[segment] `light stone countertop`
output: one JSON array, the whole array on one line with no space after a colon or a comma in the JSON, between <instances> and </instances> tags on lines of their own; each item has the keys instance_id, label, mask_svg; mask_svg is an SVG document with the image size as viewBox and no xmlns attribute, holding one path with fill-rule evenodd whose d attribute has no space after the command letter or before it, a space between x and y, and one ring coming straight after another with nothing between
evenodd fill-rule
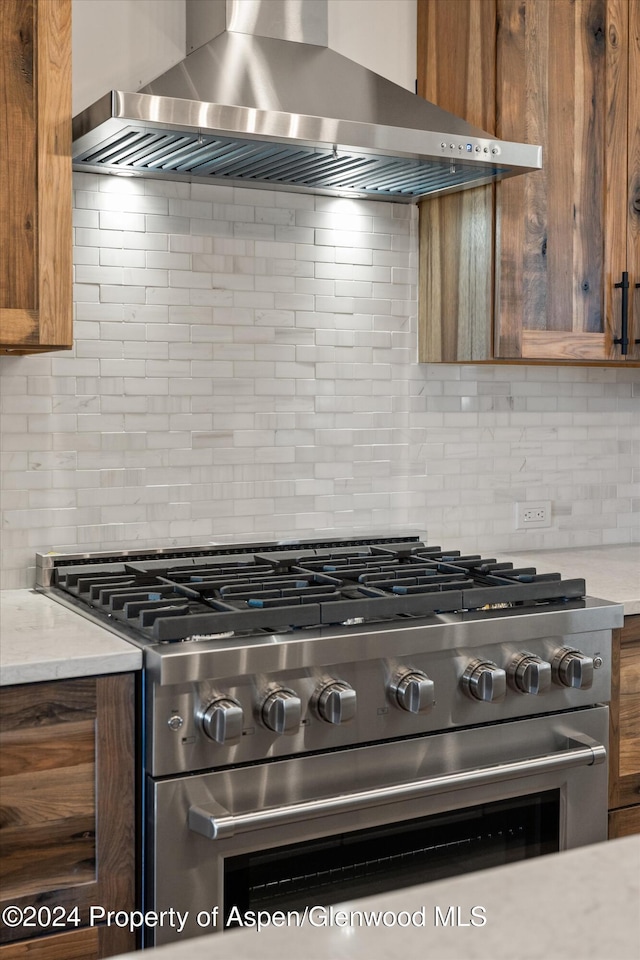
<instances>
[{"instance_id":1,"label":"light stone countertop","mask_svg":"<svg viewBox=\"0 0 640 960\"><path fill-rule=\"evenodd\" d=\"M0 590L0 685L9 685L122 672L140 669L142 664L141 650L44 595L30 590Z\"/></svg>"},{"instance_id":2,"label":"light stone countertop","mask_svg":"<svg viewBox=\"0 0 640 960\"><path fill-rule=\"evenodd\" d=\"M640 544L617 545L564 549L542 550L513 553L504 551L492 552L491 556L512 562L516 565L534 565L540 573L559 572L565 578L583 578L586 582L587 595L623 604L625 616L640 614Z\"/></svg>"},{"instance_id":3,"label":"light stone countertop","mask_svg":"<svg viewBox=\"0 0 640 960\"><path fill-rule=\"evenodd\" d=\"M231 957L235 960L282 960L283 956L310 960L404 960L408 957L422 957L437 960L604 960L638 960L640 940L640 836L633 836L507 865L336 906L333 911L390 911L388 926L351 926L316 926L308 922L301 926L236 929L157 948L147 953L155 960L192 960L198 958ZM451 906L464 924L469 924L472 907L484 906L485 925L435 926L435 906L444 917ZM416 917L416 925L400 926L391 922L405 911ZM119 959L135 960L142 955L130 952ZM310 914L317 920L322 915L316 907Z\"/></svg>"}]
</instances>

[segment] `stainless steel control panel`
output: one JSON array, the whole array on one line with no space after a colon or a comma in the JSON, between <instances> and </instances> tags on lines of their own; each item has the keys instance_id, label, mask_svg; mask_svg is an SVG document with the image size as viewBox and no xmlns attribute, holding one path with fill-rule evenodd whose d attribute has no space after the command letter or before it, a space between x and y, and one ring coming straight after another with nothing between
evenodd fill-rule
<instances>
[{"instance_id":1,"label":"stainless steel control panel","mask_svg":"<svg viewBox=\"0 0 640 960\"><path fill-rule=\"evenodd\" d=\"M150 773L157 776L396 738L607 702L610 695L610 632L594 631L574 635L530 639L525 646L515 641L436 651L417 650L413 653L289 670L284 667L273 672L168 685L149 685L147 709Z\"/></svg>"}]
</instances>

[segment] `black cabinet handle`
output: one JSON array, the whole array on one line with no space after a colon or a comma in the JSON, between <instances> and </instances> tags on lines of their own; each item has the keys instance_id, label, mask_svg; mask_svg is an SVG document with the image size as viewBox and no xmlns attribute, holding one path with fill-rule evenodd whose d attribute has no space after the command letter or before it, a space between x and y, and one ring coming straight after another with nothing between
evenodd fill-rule
<instances>
[{"instance_id":1,"label":"black cabinet handle","mask_svg":"<svg viewBox=\"0 0 640 960\"><path fill-rule=\"evenodd\" d=\"M628 294L629 286L628 271L622 271L622 280L614 285L616 289L622 289L621 322L621 336L613 339L613 344L620 344L622 356L628 353L629 338L628 340Z\"/></svg>"},{"instance_id":2,"label":"black cabinet handle","mask_svg":"<svg viewBox=\"0 0 640 960\"><path fill-rule=\"evenodd\" d=\"M638 289L640 289L640 282L639 282L635 284L635 288ZM639 339L635 339L634 343L636 344L640 344L640 337Z\"/></svg>"}]
</instances>

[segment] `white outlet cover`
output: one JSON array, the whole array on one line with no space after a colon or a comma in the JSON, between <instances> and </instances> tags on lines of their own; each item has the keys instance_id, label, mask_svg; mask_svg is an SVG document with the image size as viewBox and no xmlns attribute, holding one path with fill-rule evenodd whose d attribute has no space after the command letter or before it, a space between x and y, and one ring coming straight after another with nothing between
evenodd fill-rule
<instances>
[{"instance_id":1,"label":"white outlet cover","mask_svg":"<svg viewBox=\"0 0 640 960\"><path fill-rule=\"evenodd\" d=\"M532 502L516 503L516 529L531 529L546 528L551 526L551 501L538 501Z\"/></svg>"}]
</instances>

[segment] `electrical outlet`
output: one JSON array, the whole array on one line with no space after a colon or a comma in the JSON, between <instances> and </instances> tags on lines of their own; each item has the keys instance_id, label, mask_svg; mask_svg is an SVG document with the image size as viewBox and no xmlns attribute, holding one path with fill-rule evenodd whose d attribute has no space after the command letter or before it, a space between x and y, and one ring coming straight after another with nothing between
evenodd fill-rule
<instances>
[{"instance_id":1,"label":"electrical outlet","mask_svg":"<svg viewBox=\"0 0 640 960\"><path fill-rule=\"evenodd\" d=\"M551 501L534 502L516 503L516 529L529 529L551 527Z\"/></svg>"}]
</instances>

